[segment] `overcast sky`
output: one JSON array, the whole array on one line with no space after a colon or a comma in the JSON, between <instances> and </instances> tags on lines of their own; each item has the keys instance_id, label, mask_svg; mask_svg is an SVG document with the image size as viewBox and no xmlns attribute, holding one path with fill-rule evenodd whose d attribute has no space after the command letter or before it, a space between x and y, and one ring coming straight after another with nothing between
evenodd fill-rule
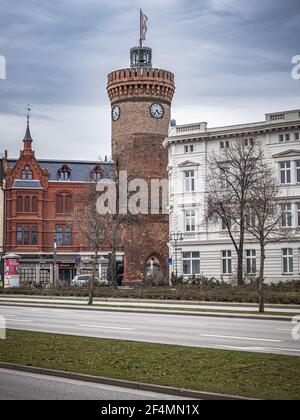
<instances>
[{"instance_id":1,"label":"overcast sky","mask_svg":"<svg viewBox=\"0 0 300 420\"><path fill-rule=\"evenodd\" d=\"M32 108L31 129L37 156L43 158L79 159L96 160L110 154L110 107L106 92L106 76L110 71L129 66L129 49L138 43L139 33L139 7L149 17L147 44L153 48L153 65L175 72L177 90L173 105L173 117L179 124L206 121L212 126L264 120L264 113L300 108L300 81L291 79L292 57L300 54L300 0L73 0L0 0L0 53L7 59L7 80L0 80L0 151L8 149L10 157L18 156L25 130L25 107L28 102Z\"/></svg>"}]
</instances>

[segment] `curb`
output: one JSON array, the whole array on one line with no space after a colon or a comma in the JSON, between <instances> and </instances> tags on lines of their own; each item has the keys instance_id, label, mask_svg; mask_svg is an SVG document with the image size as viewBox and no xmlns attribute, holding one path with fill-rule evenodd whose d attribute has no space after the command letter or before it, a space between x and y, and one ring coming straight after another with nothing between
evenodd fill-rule
<instances>
[{"instance_id":1,"label":"curb","mask_svg":"<svg viewBox=\"0 0 300 420\"><path fill-rule=\"evenodd\" d=\"M21 303L13 303L0 301L0 306L22 307L37 308L60 309L65 309L87 311L110 312L130 313L137 314L150 314L159 315L163 314L168 315L189 316L204 317L227 318L232 319L247 319L252 320L275 321L281 321L292 322L293 317L283 316L270 316L248 315L227 313L203 312L176 311L162 310L140 309L118 308L106 308L86 307L71 305L33 304L35 303L28 304L20 302Z\"/></svg>"},{"instance_id":2,"label":"curb","mask_svg":"<svg viewBox=\"0 0 300 420\"><path fill-rule=\"evenodd\" d=\"M107 385L125 388L142 391L151 392L193 399L203 400L226 401L255 400L250 398L221 394L203 392L164 386L148 384L123 380L113 379L102 377L53 370L28 366L24 366L0 362L0 368L14 371L25 372L36 374L81 381L86 382Z\"/></svg>"},{"instance_id":3,"label":"curb","mask_svg":"<svg viewBox=\"0 0 300 420\"><path fill-rule=\"evenodd\" d=\"M209 306L248 307L258 308L258 304L254 303L250 303L226 302L196 301L182 300L162 300L158 299L124 298L111 298L103 297L105 298L95 297L95 303L107 302L114 303L124 302L131 303L144 303L175 304L179 306L184 305L188 305L195 306L200 305ZM61 296L28 295L10 294L0 294L0 299L5 299L12 300L16 299L49 300L72 300L85 301L88 299L85 297ZM292 304L288 305L278 304L266 304L265 307L269 309L282 309L291 310L293 309L300 310L300 305Z\"/></svg>"}]
</instances>

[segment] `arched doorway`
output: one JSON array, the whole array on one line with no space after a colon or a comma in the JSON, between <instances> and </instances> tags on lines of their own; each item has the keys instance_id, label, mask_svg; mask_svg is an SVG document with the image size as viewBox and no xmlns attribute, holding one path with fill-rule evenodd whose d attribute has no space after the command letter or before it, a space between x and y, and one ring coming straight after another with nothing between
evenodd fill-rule
<instances>
[{"instance_id":1,"label":"arched doorway","mask_svg":"<svg viewBox=\"0 0 300 420\"><path fill-rule=\"evenodd\" d=\"M153 255L148 258L148 259L146 263L145 272L145 278L147 283L155 284L157 286L160 284L164 281L165 277L161 264L159 257L157 255Z\"/></svg>"}]
</instances>

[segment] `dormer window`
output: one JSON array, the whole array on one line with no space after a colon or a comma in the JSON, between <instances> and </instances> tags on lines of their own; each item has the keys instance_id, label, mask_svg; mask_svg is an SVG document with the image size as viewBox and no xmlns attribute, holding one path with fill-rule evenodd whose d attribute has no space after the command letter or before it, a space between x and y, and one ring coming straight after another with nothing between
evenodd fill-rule
<instances>
[{"instance_id":1,"label":"dormer window","mask_svg":"<svg viewBox=\"0 0 300 420\"><path fill-rule=\"evenodd\" d=\"M30 165L26 165L23 171L22 170L21 179L24 180L31 180L33 179L33 175L31 170L29 166Z\"/></svg>"},{"instance_id":2,"label":"dormer window","mask_svg":"<svg viewBox=\"0 0 300 420\"><path fill-rule=\"evenodd\" d=\"M94 182L100 182L103 177L103 172L100 165L99 164L97 165L96 166L91 173L91 177Z\"/></svg>"},{"instance_id":3,"label":"dormer window","mask_svg":"<svg viewBox=\"0 0 300 420\"><path fill-rule=\"evenodd\" d=\"M71 177L71 170L68 165L63 165L59 171L58 172L58 176L60 181L70 181Z\"/></svg>"}]
</instances>

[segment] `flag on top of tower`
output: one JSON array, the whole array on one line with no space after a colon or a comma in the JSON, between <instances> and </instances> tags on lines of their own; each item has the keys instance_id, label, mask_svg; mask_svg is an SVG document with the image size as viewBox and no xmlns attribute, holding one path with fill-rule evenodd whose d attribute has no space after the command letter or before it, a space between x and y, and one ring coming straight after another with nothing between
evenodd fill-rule
<instances>
[{"instance_id":1,"label":"flag on top of tower","mask_svg":"<svg viewBox=\"0 0 300 420\"><path fill-rule=\"evenodd\" d=\"M140 29L140 39L141 41L145 41L146 40L147 26L148 18L140 9L140 24L141 22Z\"/></svg>"}]
</instances>

